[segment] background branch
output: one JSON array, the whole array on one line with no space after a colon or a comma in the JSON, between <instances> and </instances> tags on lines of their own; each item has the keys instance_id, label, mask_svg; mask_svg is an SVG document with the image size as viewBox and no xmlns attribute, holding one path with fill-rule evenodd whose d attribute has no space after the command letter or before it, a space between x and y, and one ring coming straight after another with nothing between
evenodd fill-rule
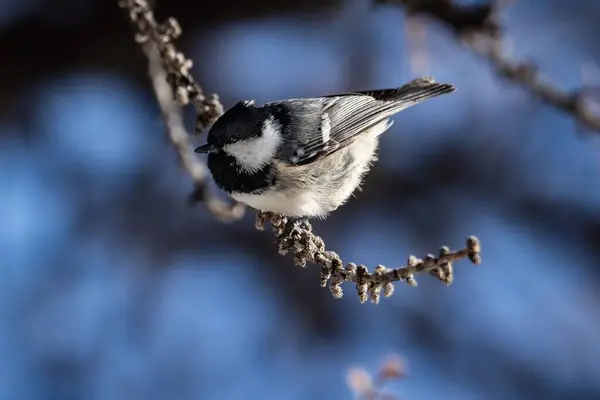
<instances>
[{"instance_id":1,"label":"background branch","mask_svg":"<svg viewBox=\"0 0 600 400\"><path fill-rule=\"evenodd\" d=\"M381 364L375 374L369 372L364 368L356 366L351 368L347 371L346 378L347 385L354 394L357 400L399 400L399 397L391 393L386 392L384 388L387 384L393 381L400 381L404 379L407 373L405 364L402 358L395 355L391 355Z\"/></svg>"},{"instance_id":2,"label":"background branch","mask_svg":"<svg viewBox=\"0 0 600 400\"><path fill-rule=\"evenodd\" d=\"M175 18L169 18L165 24L158 24L148 3L144 0L126 0L118 3L122 8L127 9L131 20L136 27L136 41L142 45L149 60L149 72L158 101L167 125L170 140L175 147L185 170L193 179L196 189L192 197L196 200L203 200L211 212L222 220L239 219L243 214L242 204L226 205L212 195L206 187L207 168L193 154L188 135L183 123L180 106L192 103L197 114L197 129L203 129L215 121L223 112L223 108L216 95L206 96L189 71L193 64L172 43L182 32ZM341 286L345 281L355 283L361 303L370 298L373 303L378 303L382 290L386 298L394 292L393 282L402 281L412 286L417 285L414 275L418 273L428 273L447 284L453 281L452 262L466 257L474 264L480 264L480 243L474 236L469 238L465 249L453 252L447 247L441 247L438 258L429 254L422 260L410 255L406 266L394 269L378 265L371 274L365 266L349 263L344 267L341 259L335 252L325 250L323 239L313 234L310 224L294 232L292 237L281 237L288 220L278 215L266 212L257 212L256 228L262 231L269 222L275 230L277 247L281 256L293 251L295 265L304 266L309 262L319 267L322 287L329 285L334 298L341 298L343 294Z\"/></svg>"},{"instance_id":3,"label":"background branch","mask_svg":"<svg viewBox=\"0 0 600 400\"><path fill-rule=\"evenodd\" d=\"M502 38L503 30L497 19L500 10L502 5L509 2L493 1L483 4L459 4L452 0L374 0L378 3L386 3L399 5L403 7L409 17L418 14L424 15L438 22L450 30L457 39L469 47L473 52L489 62L496 74L520 85L533 96L563 112L571 115L580 124L586 128L600 133L600 113L594 110L587 87L570 92L558 87L553 83L543 77L534 64L524 61L512 60L505 49Z\"/></svg>"}]
</instances>

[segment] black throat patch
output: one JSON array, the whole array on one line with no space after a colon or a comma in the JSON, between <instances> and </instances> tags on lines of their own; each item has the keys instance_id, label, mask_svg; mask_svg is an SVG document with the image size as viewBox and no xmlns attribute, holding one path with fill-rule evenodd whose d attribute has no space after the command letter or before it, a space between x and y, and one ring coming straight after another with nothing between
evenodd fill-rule
<instances>
[{"instance_id":1,"label":"black throat patch","mask_svg":"<svg viewBox=\"0 0 600 400\"><path fill-rule=\"evenodd\" d=\"M276 173L275 168L271 165L267 165L260 170L252 173L247 172L241 169L236 162L236 158L221 152L219 153L209 154L207 165L218 187L229 193L236 192L257 194L272 186L276 183Z\"/></svg>"}]
</instances>

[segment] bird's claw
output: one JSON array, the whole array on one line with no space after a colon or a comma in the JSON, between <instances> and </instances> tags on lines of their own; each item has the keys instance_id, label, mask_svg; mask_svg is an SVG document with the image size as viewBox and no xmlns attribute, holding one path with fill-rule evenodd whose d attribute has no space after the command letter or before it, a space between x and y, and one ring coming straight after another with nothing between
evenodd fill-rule
<instances>
[{"instance_id":1,"label":"bird's claw","mask_svg":"<svg viewBox=\"0 0 600 400\"><path fill-rule=\"evenodd\" d=\"M305 227L308 221L306 218L299 218L295 219L289 218L281 234L279 235L280 239L286 239L290 238L291 239L295 231L299 232Z\"/></svg>"}]
</instances>

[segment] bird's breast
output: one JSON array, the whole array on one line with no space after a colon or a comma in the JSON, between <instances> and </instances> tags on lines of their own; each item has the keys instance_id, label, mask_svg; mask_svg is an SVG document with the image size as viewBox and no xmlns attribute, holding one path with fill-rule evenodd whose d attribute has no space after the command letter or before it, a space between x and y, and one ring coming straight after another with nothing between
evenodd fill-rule
<instances>
[{"instance_id":1,"label":"bird's breast","mask_svg":"<svg viewBox=\"0 0 600 400\"><path fill-rule=\"evenodd\" d=\"M238 192L247 193L258 193L272 186L276 183L276 172L272 165L268 165L257 171L250 173L241 168L234 157L223 153L214 153L208 155L207 165L217 186L228 193Z\"/></svg>"}]
</instances>

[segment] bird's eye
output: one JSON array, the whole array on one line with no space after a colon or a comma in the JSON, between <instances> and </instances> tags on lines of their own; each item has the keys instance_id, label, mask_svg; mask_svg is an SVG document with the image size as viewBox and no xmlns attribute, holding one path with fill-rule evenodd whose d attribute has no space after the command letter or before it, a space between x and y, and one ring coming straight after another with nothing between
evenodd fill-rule
<instances>
[{"instance_id":1,"label":"bird's eye","mask_svg":"<svg viewBox=\"0 0 600 400\"><path fill-rule=\"evenodd\" d=\"M232 135L229 137L229 141L232 143L236 143L235 142L239 141L239 137L236 135Z\"/></svg>"}]
</instances>

